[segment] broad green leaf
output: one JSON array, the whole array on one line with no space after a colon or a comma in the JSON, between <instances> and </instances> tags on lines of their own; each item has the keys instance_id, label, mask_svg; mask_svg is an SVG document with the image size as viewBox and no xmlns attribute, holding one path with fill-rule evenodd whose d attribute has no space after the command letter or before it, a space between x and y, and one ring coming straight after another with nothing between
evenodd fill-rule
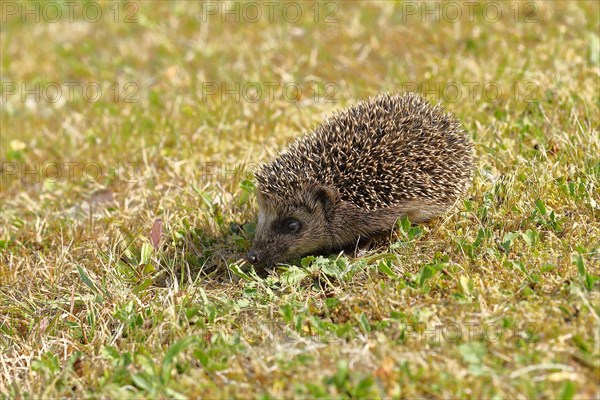
<instances>
[{"instance_id":1,"label":"broad green leaf","mask_svg":"<svg viewBox=\"0 0 600 400\"><path fill-rule=\"evenodd\" d=\"M140 256L140 265L148 264L149 263L153 253L153 248L151 244L149 243L144 243L142 246Z\"/></svg>"},{"instance_id":2,"label":"broad green leaf","mask_svg":"<svg viewBox=\"0 0 600 400\"><path fill-rule=\"evenodd\" d=\"M309 276L309 272L303 269L297 268L299 267L291 266L287 271L283 273L282 277L282 281L290 285L294 285L302 281L305 277Z\"/></svg>"},{"instance_id":3,"label":"broad green leaf","mask_svg":"<svg viewBox=\"0 0 600 400\"><path fill-rule=\"evenodd\" d=\"M243 271L242 270L237 264L231 264L230 263L229 268L233 273L239 277L248 281L253 281L253 278L251 277Z\"/></svg>"},{"instance_id":4,"label":"broad green leaf","mask_svg":"<svg viewBox=\"0 0 600 400\"><path fill-rule=\"evenodd\" d=\"M426 281L430 279L434 276L436 271L435 270L431 265L425 265L421 270L419 274L419 276L418 283L420 287L423 287Z\"/></svg>"},{"instance_id":5,"label":"broad green leaf","mask_svg":"<svg viewBox=\"0 0 600 400\"><path fill-rule=\"evenodd\" d=\"M95 285L82 267L78 265L77 267L80 277L85 284L91 289L96 292L96 287Z\"/></svg>"},{"instance_id":6,"label":"broad green leaf","mask_svg":"<svg viewBox=\"0 0 600 400\"><path fill-rule=\"evenodd\" d=\"M162 383L166 384L169 381L172 367L176 356L192 344L196 343L196 338L192 337L186 337L171 345L166 352L162 364L162 376L161 374Z\"/></svg>"},{"instance_id":7,"label":"broad green leaf","mask_svg":"<svg viewBox=\"0 0 600 400\"><path fill-rule=\"evenodd\" d=\"M378 267L380 271L384 273L390 277L394 279L398 279L398 277L396 273L391 269L391 260L387 259L388 260L384 260L380 261Z\"/></svg>"},{"instance_id":8,"label":"broad green leaf","mask_svg":"<svg viewBox=\"0 0 600 400\"><path fill-rule=\"evenodd\" d=\"M576 265L579 275L581 278L585 278L586 274L585 266L584 263L583 258L581 254L574 254L572 257L572 262Z\"/></svg>"},{"instance_id":9,"label":"broad green leaf","mask_svg":"<svg viewBox=\"0 0 600 400\"><path fill-rule=\"evenodd\" d=\"M537 199L536 198L535 203L536 208L541 215L545 216L547 213L547 211L544 203L541 199Z\"/></svg>"},{"instance_id":10,"label":"broad green leaf","mask_svg":"<svg viewBox=\"0 0 600 400\"><path fill-rule=\"evenodd\" d=\"M571 381L566 381L563 385L560 392L559 396L559 400L572 400L574 397L576 390L574 383Z\"/></svg>"},{"instance_id":11,"label":"broad green leaf","mask_svg":"<svg viewBox=\"0 0 600 400\"><path fill-rule=\"evenodd\" d=\"M359 323L364 332L370 332L371 330L371 326L365 313L364 312L360 315L359 319Z\"/></svg>"}]
</instances>

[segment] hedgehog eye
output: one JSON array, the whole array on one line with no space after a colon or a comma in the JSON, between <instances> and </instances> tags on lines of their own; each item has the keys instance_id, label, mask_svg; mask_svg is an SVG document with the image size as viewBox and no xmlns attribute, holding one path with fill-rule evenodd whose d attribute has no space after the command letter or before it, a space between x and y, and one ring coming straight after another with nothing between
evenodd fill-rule
<instances>
[{"instance_id":1,"label":"hedgehog eye","mask_svg":"<svg viewBox=\"0 0 600 400\"><path fill-rule=\"evenodd\" d=\"M282 226L287 233L296 233L300 228L300 223L298 220L290 218L291 219L287 219L283 222Z\"/></svg>"}]
</instances>

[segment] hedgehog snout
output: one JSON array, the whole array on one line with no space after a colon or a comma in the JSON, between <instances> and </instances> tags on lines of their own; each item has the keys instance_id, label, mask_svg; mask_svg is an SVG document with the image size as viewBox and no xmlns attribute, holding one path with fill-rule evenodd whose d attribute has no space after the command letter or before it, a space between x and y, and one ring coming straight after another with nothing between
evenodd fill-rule
<instances>
[{"instance_id":1,"label":"hedgehog snout","mask_svg":"<svg viewBox=\"0 0 600 400\"><path fill-rule=\"evenodd\" d=\"M251 249L247 254L247 259L251 264L256 265L260 264L260 260L261 262L259 255L255 250Z\"/></svg>"},{"instance_id":2,"label":"hedgehog snout","mask_svg":"<svg viewBox=\"0 0 600 400\"><path fill-rule=\"evenodd\" d=\"M246 255L246 260L250 263L256 267L267 267L272 265L280 259L279 255L285 253L284 249L275 245L271 242L255 242L251 247Z\"/></svg>"}]
</instances>

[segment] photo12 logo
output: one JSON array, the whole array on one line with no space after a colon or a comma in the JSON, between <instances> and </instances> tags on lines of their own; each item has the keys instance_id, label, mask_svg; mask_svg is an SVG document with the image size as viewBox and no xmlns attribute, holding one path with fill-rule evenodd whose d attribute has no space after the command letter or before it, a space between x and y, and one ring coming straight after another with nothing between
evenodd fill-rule
<instances>
[{"instance_id":1,"label":"photo12 logo","mask_svg":"<svg viewBox=\"0 0 600 400\"><path fill-rule=\"evenodd\" d=\"M137 94L139 90L139 85L134 82L119 83L115 82L58 82L32 83L3 81L0 86L0 98L2 104L12 101L17 101L23 103L33 102L38 103L44 102L49 103L72 102L81 99L90 103L94 103L102 100L114 102L133 103L138 103Z\"/></svg>"},{"instance_id":2,"label":"photo12 logo","mask_svg":"<svg viewBox=\"0 0 600 400\"><path fill-rule=\"evenodd\" d=\"M266 102L273 102L277 100L282 100L289 103L294 103L302 101L311 101L315 103L335 103L338 101L336 96L340 89L339 84L332 82L319 82L315 81L299 82L258 82L251 81L247 82L202 82L200 86L201 92L201 100L205 103L210 100L218 100L222 103L232 101L236 103L245 102L249 103Z\"/></svg>"},{"instance_id":3,"label":"photo12 logo","mask_svg":"<svg viewBox=\"0 0 600 400\"><path fill-rule=\"evenodd\" d=\"M508 98L515 102L530 103L538 101L539 87L537 83L532 82L460 82L401 82L399 86L400 92L416 92L422 94L432 101L437 102L443 101L449 103L465 102L472 103L477 103L483 101L487 103L497 103L504 99Z\"/></svg>"},{"instance_id":4,"label":"photo12 logo","mask_svg":"<svg viewBox=\"0 0 600 400\"><path fill-rule=\"evenodd\" d=\"M3 1L0 3L2 18L2 23L6 23L12 20L16 20L22 23L55 23L63 21L73 22L78 21L84 21L90 23L96 23L103 19L117 23L138 23L138 18L139 4L136 2L124 1L107 2L85 1Z\"/></svg>"},{"instance_id":5,"label":"photo12 logo","mask_svg":"<svg viewBox=\"0 0 600 400\"><path fill-rule=\"evenodd\" d=\"M86 182L101 182L108 179L115 181L131 183L137 182L139 173L139 168L137 164L132 162L118 163L109 166L103 165L97 162L77 162L75 161L59 162L50 161L41 163L36 162L32 163L16 162L1 162L0 169L1 182L4 184L17 180L26 185L45 183L69 182L74 183L83 181Z\"/></svg>"},{"instance_id":6,"label":"photo12 logo","mask_svg":"<svg viewBox=\"0 0 600 400\"><path fill-rule=\"evenodd\" d=\"M498 342L503 339L518 341L522 341L528 343L536 341L539 328L536 324L524 322L516 324L511 327L504 326L502 323L496 322L465 321L460 323L456 322L442 324L442 323L430 326L422 322L408 323L400 323L398 333L405 342L414 341L421 343L456 343L482 341L490 343Z\"/></svg>"},{"instance_id":7,"label":"photo12 logo","mask_svg":"<svg viewBox=\"0 0 600 400\"><path fill-rule=\"evenodd\" d=\"M422 23L432 23L444 22L455 23L460 21L472 23L478 20L482 20L489 23L494 23L503 20L511 20L516 23L539 23L537 16L539 5L532 1L527 2L507 1L464 1L460 2L454 1L403 1L401 4L401 21L404 23L414 20Z\"/></svg>"},{"instance_id":8,"label":"photo12 logo","mask_svg":"<svg viewBox=\"0 0 600 400\"><path fill-rule=\"evenodd\" d=\"M233 22L238 23L243 22L248 23L284 21L290 23L296 23L304 18L310 20L315 23L338 23L336 16L339 10L339 3L331 2L320 2L266 1L251 1L247 2L233 1L205 1L202 5L201 22L206 23L210 21L218 21L222 23Z\"/></svg>"}]
</instances>

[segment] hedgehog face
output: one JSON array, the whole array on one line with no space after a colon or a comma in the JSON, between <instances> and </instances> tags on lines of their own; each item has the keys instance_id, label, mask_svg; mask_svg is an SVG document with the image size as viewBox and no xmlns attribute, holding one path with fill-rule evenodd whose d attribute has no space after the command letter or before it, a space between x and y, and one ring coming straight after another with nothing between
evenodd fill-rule
<instances>
[{"instance_id":1,"label":"hedgehog face","mask_svg":"<svg viewBox=\"0 0 600 400\"><path fill-rule=\"evenodd\" d=\"M332 189L322 186L312 186L307 188L303 188L290 199L284 199L260 193L258 197L259 207L257 227L253 245L248 254L248 261L256 265L267 266L313 253L326 248L331 247L332 239L329 228L329 222L335 209L336 199L335 193Z\"/></svg>"}]
</instances>

